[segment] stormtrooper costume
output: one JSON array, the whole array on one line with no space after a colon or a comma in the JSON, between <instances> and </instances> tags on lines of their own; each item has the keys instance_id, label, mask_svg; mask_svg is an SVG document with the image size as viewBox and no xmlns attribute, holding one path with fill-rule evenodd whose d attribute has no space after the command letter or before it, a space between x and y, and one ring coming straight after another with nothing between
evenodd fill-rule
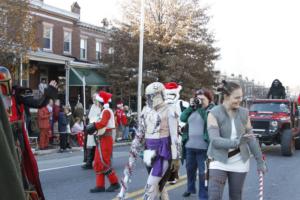
<instances>
[{"instance_id":1,"label":"stormtrooper costume","mask_svg":"<svg viewBox=\"0 0 300 200\"><path fill-rule=\"evenodd\" d=\"M173 107L173 108L176 112L179 117L185 108L189 107L189 103L185 101L179 99L180 97L180 92L182 88L183 87L174 82L169 82L164 84L165 88L165 102L171 106ZM168 181L171 183L169 184L174 184L178 181L177 180L179 177L178 171L175 171L174 173L173 171ZM183 122L178 118L178 123L179 127L178 128L180 134L180 132L181 128L184 127L185 123ZM181 137L179 133L178 135L177 133L178 139L178 140L181 144Z\"/></svg>"},{"instance_id":2,"label":"stormtrooper costume","mask_svg":"<svg viewBox=\"0 0 300 200\"><path fill-rule=\"evenodd\" d=\"M136 136L132 143L130 154L129 161L124 170L124 177L122 181L122 188L119 194L119 199L124 199L125 195L135 162L143 150L143 159L148 168L149 176L145 187L144 200L168 199L167 193L164 189L164 185L168 179L171 172L178 169L179 165L179 157L180 153L179 150L180 144L178 141L177 133L178 121L178 116L175 110L170 106L164 102L164 95L165 88L163 84L159 82L154 82L147 86L145 91L146 99L146 106L144 107L140 117L139 128Z\"/></svg>"},{"instance_id":3,"label":"stormtrooper costume","mask_svg":"<svg viewBox=\"0 0 300 200\"><path fill-rule=\"evenodd\" d=\"M171 105L175 107L174 108L179 116L180 116L183 111L184 110L189 107L189 103L183 100L179 99L180 97L180 91L182 90L182 86L174 82L169 82L164 84L165 88L165 101L166 103ZM179 125L179 127L182 128L185 124L185 123L179 120L178 119Z\"/></svg>"}]
</instances>

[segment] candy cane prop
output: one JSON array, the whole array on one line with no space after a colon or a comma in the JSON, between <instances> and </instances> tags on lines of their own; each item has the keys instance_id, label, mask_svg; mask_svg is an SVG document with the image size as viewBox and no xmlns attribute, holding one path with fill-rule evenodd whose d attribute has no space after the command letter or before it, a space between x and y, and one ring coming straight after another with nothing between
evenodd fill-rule
<instances>
[{"instance_id":1,"label":"candy cane prop","mask_svg":"<svg viewBox=\"0 0 300 200\"><path fill-rule=\"evenodd\" d=\"M131 148L129 154L129 158L128 162L125 167L123 173L124 177L121 181L121 189L117 197L120 200L125 200L126 194L128 190L129 183L131 182L131 179L135 165L136 165L136 161L138 157L143 157L140 155L144 152L145 134L146 127L145 125L144 112L147 112L148 107L144 107L144 108L141 115L135 137L131 144Z\"/></svg>"},{"instance_id":2,"label":"candy cane prop","mask_svg":"<svg viewBox=\"0 0 300 200\"><path fill-rule=\"evenodd\" d=\"M263 200L263 195L264 197L263 193L264 191L264 175L262 171L260 171L259 174L259 200ZM262 159L265 161L266 159L264 154Z\"/></svg>"},{"instance_id":3,"label":"candy cane prop","mask_svg":"<svg viewBox=\"0 0 300 200\"><path fill-rule=\"evenodd\" d=\"M264 185L264 181L263 172L259 172L259 200L263 200Z\"/></svg>"},{"instance_id":4,"label":"candy cane prop","mask_svg":"<svg viewBox=\"0 0 300 200\"><path fill-rule=\"evenodd\" d=\"M142 134L137 134L131 145L131 149L129 153L129 160L125 167L124 171L123 172L124 177L123 178L121 181L121 189L117 197L121 200L125 200L126 193L128 190L129 183L131 182L131 175L132 177L134 166L135 168L136 161L140 154L143 150L142 143L143 145L144 135Z\"/></svg>"}]
</instances>

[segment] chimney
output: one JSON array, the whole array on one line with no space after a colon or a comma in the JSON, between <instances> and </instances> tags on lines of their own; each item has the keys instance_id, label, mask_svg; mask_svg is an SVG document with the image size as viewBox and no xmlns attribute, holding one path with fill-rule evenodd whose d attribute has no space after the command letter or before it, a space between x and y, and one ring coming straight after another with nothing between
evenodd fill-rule
<instances>
[{"instance_id":1,"label":"chimney","mask_svg":"<svg viewBox=\"0 0 300 200\"><path fill-rule=\"evenodd\" d=\"M80 15L80 7L77 2L74 2L71 6L71 12L75 13Z\"/></svg>"}]
</instances>

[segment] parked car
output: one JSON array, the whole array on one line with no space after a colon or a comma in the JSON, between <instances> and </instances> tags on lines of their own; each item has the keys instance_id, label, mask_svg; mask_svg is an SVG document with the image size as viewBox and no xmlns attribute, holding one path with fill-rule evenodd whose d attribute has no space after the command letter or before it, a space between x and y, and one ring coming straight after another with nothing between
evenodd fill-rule
<instances>
[{"instance_id":1,"label":"parked car","mask_svg":"<svg viewBox=\"0 0 300 200\"><path fill-rule=\"evenodd\" d=\"M274 145L281 144L281 152L283 156L290 156L294 154L295 149L300 149L300 140L298 132L298 115L299 117L298 108L296 102L285 99L257 99L249 102L249 112L251 123L253 128L253 132L258 135L259 140L260 144L270 145Z\"/></svg>"}]
</instances>

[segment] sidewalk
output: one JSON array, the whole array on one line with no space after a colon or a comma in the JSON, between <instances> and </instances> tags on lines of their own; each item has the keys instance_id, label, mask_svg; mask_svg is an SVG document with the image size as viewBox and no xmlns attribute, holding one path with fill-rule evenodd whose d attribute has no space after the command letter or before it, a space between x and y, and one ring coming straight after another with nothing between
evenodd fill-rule
<instances>
[{"instance_id":1,"label":"sidewalk","mask_svg":"<svg viewBox=\"0 0 300 200\"><path fill-rule=\"evenodd\" d=\"M59 146L55 146L55 147L50 149L44 150L38 150L32 149L32 150L34 154L34 155L39 156L51 154L56 153L58 153L59 149ZM114 147L124 146L132 144L131 143L131 141L123 141L125 142L121 141L123 142L116 142L114 143ZM72 147L72 151L74 152L75 151L81 151L82 149L82 147Z\"/></svg>"}]
</instances>

